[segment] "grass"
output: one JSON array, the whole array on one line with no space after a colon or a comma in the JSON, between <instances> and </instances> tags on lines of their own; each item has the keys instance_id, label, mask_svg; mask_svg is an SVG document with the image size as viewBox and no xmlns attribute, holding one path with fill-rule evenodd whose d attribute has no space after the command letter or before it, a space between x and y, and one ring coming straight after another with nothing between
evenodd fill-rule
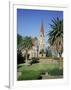
<instances>
[{"instance_id":1,"label":"grass","mask_svg":"<svg viewBox=\"0 0 71 90\"><path fill-rule=\"evenodd\" d=\"M22 75L17 79L22 80L35 80L40 78L40 76L41 72L39 71L28 70L24 70L22 73Z\"/></svg>"},{"instance_id":2,"label":"grass","mask_svg":"<svg viewBox=\"0 0 71 90\"><path fill-rule=\"evenodd\" d=\"M18 65L18 69L19 71L28 70L34 70L32 71L39 70L44 70L56 68L60 67L56 64L33 64L29 66L27 66L23 64L22 65Z\"/></svg>"},{"instance_id":3,"label":"grass","mask_svg":"<svg viewBox=\"0 0 71 90\"><path fill-rule=\"evenodd\" d=\"M46 72L48 72L48 74L56 76L56 75L60 76L58 75L63 75L63 69L60 70L58 65L56 64L44 64L36 63L38 64L33 64L29 66L23 65L25 64L18 65L18 71L21 72L21 76L18 77L18 80L33 80L42 79L41 75Z\"/></svg>"},{"instance_id":4,"label":"grass","mask_svg":"<svg viewBox=\"0 0 71 90\"><path fill-rule=\"evenodd\" d=\"M49 75L56 76L63 75L63 69L55 68L51 70L48 70Z\"/></svg>"}]
</instances>

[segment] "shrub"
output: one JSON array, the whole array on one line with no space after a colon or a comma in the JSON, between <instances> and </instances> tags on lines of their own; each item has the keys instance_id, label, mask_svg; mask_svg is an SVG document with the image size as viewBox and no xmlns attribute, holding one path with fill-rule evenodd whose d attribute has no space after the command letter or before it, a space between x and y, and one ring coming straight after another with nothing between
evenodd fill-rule
<instances>
[{"instance_id":1,"label":"shrub","mask_svg":"<svg viewBox=\"0 0 71 90\"><path fill-rule=\"evenodd\" d=\"M42 76L41 75L36 79L40 79L38 80L42 79Z\"/></svg>"},{"instance_id":2,"label":"shrub","mask_svg":"<svg viewBox=\"0 0 71 90\"><path fill-rule=\"evenodd\" d=\"M25 57L23 57L22 53L19 49L17 52L17 64L20 64L25 62Z\"/></svg>"},{"instance_id":3,"label":"shrub","mask_svg":"<svg viewBox=\"0 0 71 90\"><path fill-rule=\"evenodd\" d=\"M48 70L48 74L53 75L51 76L56 76L63 75L63 69L55 68L51 70Z\"/></svg>"},{"instance_id":4,"label":"shrub","mask_svg":"<svg viewBox=\"0 0 71 90\"><path fill-rule=\"evenodd\" d=\"M43 70L41 74L44 75L45 75L46 72L44 71Z\"/></svg>"},{"instance_id":5,"label":"shrub","mask_svg":"<svg viewBox=\"0 0 71 90\"><path fill-rule=\"evenodd\" d=\"M39 63L39 58L37 58L33 57L31 62L29 63L32 64Z\"/></svg>"}]
</instances>

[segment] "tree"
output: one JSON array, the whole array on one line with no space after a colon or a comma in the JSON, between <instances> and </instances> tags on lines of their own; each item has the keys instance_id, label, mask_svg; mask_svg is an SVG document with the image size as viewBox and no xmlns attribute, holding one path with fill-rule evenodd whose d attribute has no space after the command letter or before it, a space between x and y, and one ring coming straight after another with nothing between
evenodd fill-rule
<instances>
[{"instance_id":1,"label":"tree","mask_svg":"<svg viewBox=\"0 0 71 90\"><path fill-rule=\"evenodd\" d=\"M23 41L23 37L21 35L17 34L17 49L20 50L21 50L22 45Z\"/></svg>"},{"instance_id":2,"label":"tree","mask_svg":"<svg viewBox=\"0 0 71 90\"><path fill-rule=\"evenodd\" d=\"M17 50L17 64L20 64L25 62L25 57L23 57L21 50Z\"/></svg>"},{"instance_id":3,"label":"tree","mask_svg":"<svg viewBox=\"0 0 71 90\"><path fill-rule=\"evenodd\" d=\"M23 39L21 35L17 34L17 44L19 45L22 41Z\"/></svg>"},{"instance_id":4,"label":"tree","mask_svg":"<svg viewBox=\"0 0 71 90\"><path fill-rule=\"evenodd\" d=\"M19 53L24 49L26 53L25 54L26 60L26 64L28 64L27 57L28 59L28 51L31 47L32 49L32 38L30 37L26 37L28 36L24 37L20 36L22 35L17 34L17 52ZM17 53L18 57L23 57L18 55L22 55L23 54L18 54Z\"/></svg>"},{"instance_id":5,"label":"tree","mask_svg":"<svg viewBox=\"0 0 71 90\"><path fill-rule=\"evenodd\" d=\"M25 50L26 54L26 64L28 64L27 57L28 55L28 51L31 47L32 49L32 41L31 37L26 37L28 36L24 37L22 45L24 50Z\"/></svg>"},{"instance_id":6,"label":"tree","mask_svg":"<svg viewBox=\"0 0 71 90\"><path fill-rule=\"evenodd\" d=\"M22 54L21 49L23 41L23 37L21 35L17 34L17 64L19 64L24 63L25 59Z\"/></svg>"},{"instance_id":7,"label":"tree","mask_svg":"<svg viewBox=\"0 0 71 90\"><path fill-rule=\"evenodd\" d=\"M52 20L52 24L50 24L51 28L51 29L48 34L49 36L48 42L49 42L52 47L56 50L59 55L59 57L61 57L63 52L63 20L60 20L57 16L57 18Z\"/></svg>"}]
</instances>

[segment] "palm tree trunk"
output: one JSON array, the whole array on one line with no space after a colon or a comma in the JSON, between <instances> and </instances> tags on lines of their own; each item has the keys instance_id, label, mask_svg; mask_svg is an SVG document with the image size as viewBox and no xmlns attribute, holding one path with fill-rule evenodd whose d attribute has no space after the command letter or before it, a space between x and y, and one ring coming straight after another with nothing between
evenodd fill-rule
<instances>
[{"instance_id":1,"label":"palm tree trunk","mask_svg":"<svg viewBox=\"0 0 71 90\"><path fill-rule=\"evenodd\" d=\"M26 65L28 65L28 61L27 56L28 52L26 48Z\"/></svg>"}]
</instances>

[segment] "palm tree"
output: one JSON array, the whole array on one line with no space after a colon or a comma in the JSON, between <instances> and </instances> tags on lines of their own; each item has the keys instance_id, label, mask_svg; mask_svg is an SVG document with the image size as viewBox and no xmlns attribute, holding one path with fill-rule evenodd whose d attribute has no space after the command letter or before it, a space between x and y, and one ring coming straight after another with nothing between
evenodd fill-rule
<instances>
[{"instance_id":1,"label":"palm tree","mask_svg":"<svg viewBox=\"0 0 71 90\"><path fill-rule=\"evenodd\" d=\"M48 34L49 35L49 39L48 40L51 46L54 47L54 48L57 52L59 55L59 57L61 57L63 52L63 20L60 20L57 16L57 18L52 20L52 24L50 24L51 28L51 29Z\"/></svg>"},{"instance_id":2,"label":"palm tree","mask_svg":"<svg viewBox=\"0 0 71 90\"><path fill-rule=\"evenodd\" d=\"M27 57L28 55L28 51L31 47L32 49L32 41L31 37L26 37L28 36L24 37L22 46L23 46L24 51L25 49L26 55L26 66L28 63Z\"/></svg>"},{"instance_id":3,"label":"palm tree","mask_svg":"<svg viewBox=\"0 0 71 90\"><path fill-rule=\"evenodd\" d=\"M25 52L26 56L26 64L28 64L27 57L28 59L28 51L31 47L32 49L32 38L30 37L26 37L28 36L24 37L20 36L22 35L17 34L17 52L22 52L23 48L24 49L26 53Z\"/></svg>"}]
</instances>

